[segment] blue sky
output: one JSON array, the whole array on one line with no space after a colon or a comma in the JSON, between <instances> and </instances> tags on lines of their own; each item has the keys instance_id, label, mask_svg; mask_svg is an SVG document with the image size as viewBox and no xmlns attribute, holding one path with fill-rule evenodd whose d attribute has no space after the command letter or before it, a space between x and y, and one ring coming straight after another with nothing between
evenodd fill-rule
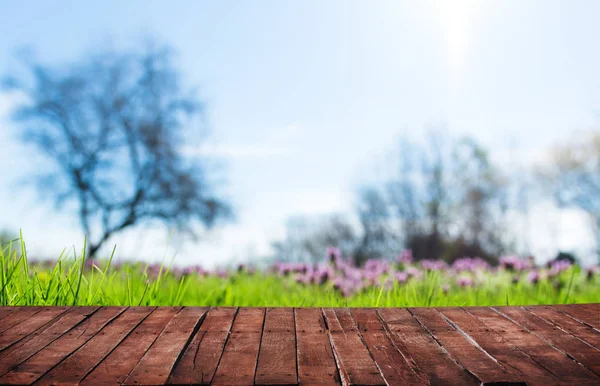
<instances>
[{"instance_id":1,"label":"blue sky","mask_svg":"<svg viewBox=\"0 0 600 386\"><path fill-rule=\"evenodd\" d=\"M267 253L269 240L282 235L284 221L288 216L352 210L356 184L369 178L399 136L419 137L432 125L442 126L454 134L470 134L492 149L494 158L508 166L510 154L525 162L538 161L548 145L565 140L577 132L597 128L600 99L600 52L598 48L600 1L530 1L299 1L130 1L78 2L0 1L0 71L7 73L15 69L14 50L29 45L40 59L50 62L68 61L97 46L111 44L128 48L150 35L175 47L179 66L190 85L198 85L207 104L212 136L205 148L188 148L189 153L202 152L220 156L227 170L227 191L238 211L238 222L207 236L200 245L178 244L163 228L137 229L113 240L122 256L163 257L164 251L177 252L179 262L215 265L234 255L239 260L250 253ZM80 247L82 238L75 217L54 213L51 207L37 205L33 193L14 183L22 176L27 155L13 138L14 129L5 116L17 97L0 96L0 138L1 144L0 227L24 230L31 251L48 254L74 244ZM542 235L549 234L542 220L536 232L539 254L550 254L553 248L572 248L587 241L580 217L567 213L567 228L551 246Z\"/></svg>"}]
</instances>

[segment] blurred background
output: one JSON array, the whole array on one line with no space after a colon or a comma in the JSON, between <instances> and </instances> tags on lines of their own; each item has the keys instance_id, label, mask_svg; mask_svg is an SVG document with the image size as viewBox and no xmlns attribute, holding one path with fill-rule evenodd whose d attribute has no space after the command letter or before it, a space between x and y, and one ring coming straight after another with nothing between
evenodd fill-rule
<instances>
[{"instance_id":1,"label":"blurred background","mask_svg":"<svg viewBox=\"0 0 600 386\"><path fill-rule=\"evenodd\" d=\"M338 247L358 264L368 258L392 258L409 248L416 259L443 259L449 262L464 256L479 256L493 263L502 255L532 256L540 264L562 254L589 266L600 260L600 132L598 126L600 99L600 54L596 48L600 3L593 1L302 1L238 1L18 2L0 1L0 239L6 242L23 232L31 258L55 258L65 249L81 250L85 234L90 255L107 257L116 245L116 259L160 260L171 255L179 265L199 264L208 267L273 261L321 261L328 246Z\"/></svg>"}]
</instances>

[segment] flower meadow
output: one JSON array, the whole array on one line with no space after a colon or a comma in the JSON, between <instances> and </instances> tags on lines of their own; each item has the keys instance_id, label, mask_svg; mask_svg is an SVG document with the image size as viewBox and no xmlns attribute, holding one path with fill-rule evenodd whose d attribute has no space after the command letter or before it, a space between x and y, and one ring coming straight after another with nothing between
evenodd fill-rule
<instances>
[{"instance_id":1,"label":"flower meadow","mask_svg":"<svg viewBox=\"0 0 600 386\"><path fill-rule=\"evenodd\" d=\"M104 261L86 259L84 254L67 256L63 252L56 261L33 261L29 259L22 241L21 251L3 247L0 257L0 305L128 305L169 306L173 305L208 306L385 307L523 305L600 302L600 267L596 266L584 269L567 261L554 261L542 267L534 265L533 261L513 256L500 257L498 266L491 266L482 259L465 257L448 264L442 261L428 260L414 261L409 250L390 260L368 260L359 268L344 258L336 247L326 250L326 260L319 264L297 263L276 263L261 270L242 265L229 269L205 270L199 266L179 267L163 264L113 263L114 250L110 258Z\"/></svg>"}]
</instances>

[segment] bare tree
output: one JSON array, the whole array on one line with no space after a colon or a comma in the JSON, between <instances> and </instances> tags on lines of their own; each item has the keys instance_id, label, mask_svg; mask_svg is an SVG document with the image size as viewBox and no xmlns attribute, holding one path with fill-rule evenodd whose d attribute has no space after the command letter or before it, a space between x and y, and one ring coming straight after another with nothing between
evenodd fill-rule
<instances>
[{"instance_id":1,"label":"bare tree","mask_svg":"<svg viewBox=\"0 0 600 386\"><path fill-rule=\"evenodd\" d=\"M364 222L363 230L371 232L371 238L364 241L377 240L377 244L382 245L384 238L399 251L399 244L395 244L394 240L402 240L405 247L412 249L416 259L433 259L440 258L450 260L466 255L477 255L491 260L503 250L502 227L507 206L503 180L499 172L491 163L484 149L471 138L452 138L438 132L431 132L425 143L419 145L402 139L397 154L396 172L386 181L382 190L386 194L377 197L379 187L358 193L365 205L357 212L360 218L378 218L377 222ZM399 224L399 229L392 227L394 223Z\"/></svg>"},{"instance_id":2,"label":"bare tree","mask_svg":"<svg viewBox=\"0 0 600 386\"><path fill-rule=\"evenodd\" d=\"M32 62L24 63L31 77L8 77L6 86L24 94L27 100L15 110L15 120L21 124L23 141L34 146L51 162L40 166L50 166L39 182L44 195L55 200L58 206L69 201L76 205L82 229L87 236L90 256L95 256L101 246L114 234L145 221L158 221L176 227L186 234L197 236L199 224L207 228L230 214L229 206L214 193L205 165L199 161L185 157L181 152L183 140L200 134L200 130L189 130L190 121L202 111L202 105L192 92L183 89L179 75L172 63L172 55L169 48L150 46L141 51L125 52L108 51L90 55L70 65L52 67Z\"/></svg>"},{"instance_id":3,"label":"bare tree","mask_svg":"<svg viewBox=\"0 0 600 386\"><path fill-rule=\"evenodd\" d=\"M362 236L361 241L353 256L354 260L356 264L361 264L368 259L373 258L380 258L391 257L395 254L400 252L401 241L390 220L390 207L384 195L379 190L374 187L363 187L359 192L359 197L357 211L362 230Z\"/></svg>"},{"instance_id":4,"label":"bare tree","mask_svg":"<svg viewBox=\"0 0 600 386\"><path fill-rule=\"evenodd\" d=\"M459 226L458 231L460 237L473 246L496 256L504 252L504 242L502 237L505 232L504 221L508 205L507 198L507 184L500 172L491 164L486 150L471 138L464 138L455 144L453 152L453 171L454 181L452 191L456 193L456 222Z\"/></svg>"},{"instance_id":5,"label":"bare tree","mask_svg":"<svg viewBox=\"0 0 600 386\"><path fill-rule=\"evenodd\" d=\"M451 159L450 152L452 148L450 139L438 132L431 132L424 144L416 144L402 138L397 153L397 170L390 178L386 184L387 199L392 213L401 225L402 238L404 242L404 246L412 249L414 255L417 259L430 258L441 258L444 247L444 240L447 236L449 222L451 218L452 201L449 193L450 163Z\"/></svg>"},{"instance_id":6,"label":"bare tree","mask_svg":"<svg viewBox=\"0 0 600 386\"><path fill-rule=\"evenodd\" d=\"M322 261L326 258L325 254L328 247L335 247L339 248L344 256L354 256L354 253L358 246L360 241L353 226L346 217L338 214L313 217L295 217L288 219L286 226L286 236L283 240L277 241L272 244L275 252L274 256L276 260L280 261L297 262L306 261L315 263Z\"/></svg>"},{"instance_id":7,"label":"bare tree","mask_svg":"<svg viewBox=\"0 0 600 386\"><path fill-rule=\"evenodd\" d=\"M574 140L553 148L551 154L551 165L540 169L540 175L559 206L575 208L585 212L589 217L595 237L598 256L600 262L600 133L595 133L588 136L581 136Z\"/></svg>"}]
</instances>

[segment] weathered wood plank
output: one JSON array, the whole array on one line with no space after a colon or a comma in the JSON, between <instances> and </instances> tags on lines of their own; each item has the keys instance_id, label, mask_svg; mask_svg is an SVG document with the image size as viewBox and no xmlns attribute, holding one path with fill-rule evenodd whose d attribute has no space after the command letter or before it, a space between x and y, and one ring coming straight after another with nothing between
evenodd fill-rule
<instances>
[{"instance_id":1,"label":"weathered wood plank","mask_svg":"<svg viewBox=\"0 0 600 386\"><path fill-rule=\"evenodd\" d=\"M68 307L44 307L43 309L26 319L15 325L10 329L0 333L0 351L5 349L16 343L27 336L54 319L68 310Z\"/></svg>"},{"instance_id":2,"label":"weathered wood plank","mask_svg":"<svg viewBox=\"0 0 600 386\"><path fill-rule=\"evenodd\" d=\"M165 384L177 360L194 333L195 333L208 309L205 307L185 307L175 315L158 337L154 343L144 355L125 380L123 384Z\"/></svg>"},{"instance_id":3,"label":"weathered wood plank","mask_svg":"<svg viewBox=\"0 0 600 386\"><path fill-rule=\"evenodd\" d=\"M520 380L505 370L496 360L485 354L462 334L447 322L436 309L428 308L411 308L410 311L418 320L452 357L484 383L505 382L511 380L517 381Z\"/></svg>"},{"instance_id":4,"label":"weathered wood plank","mask_svg":"<svg viewBox=\"0 0 600 386\"><path fill-rule=\"evenodd\" d=\"M19 307L16 312L9 313L7 316L2 319L2 323L0 323L0 334L10 329L39 312L47 307Z\"/></svg>"},{"instance_id":5,"label":"weathered wood plank","mask_svg":"<svg viewBox=\"0 0 600 386\"><path fill-rule=\"evenodd\" d=\"M600 331L600 304L584 305L572 305L553 305L552 307L562 312L567 314L573 318L594 328Z\"/></svg>"},{"instance_id":6,"label":"weathered wood plank","mask_svg":"<svg viewBox=\"0 0 600 386\"><path fill-rule=\"evenodd\" d=\"M530 333L519 325L511 321L498 313L489 307L466 307L465 310L470 314L476 317L488 327L501 335L503 339L516 347L542 366L550 371L558 378L564 381L568 384L582 384L586 382L599 382L598 377L575 362L568 357L562 352L549 345L538 337Z\"/></svg>"},{"instance_id":7,"label":"weathered wood plank","mask_svg":"<svg viewBox=\"0 0 600 386\"><path fill-rule=\"evenodd\" d=\"M124 311L127 307L103 307L74 328L67 332L9 372L0 378L0 384L26 384L33 383L61 361L71 353L80 347L91 338L107 324Z\"/></svg>"},{"instance_id":8,"label":"weathered wood plank","mask_svg":"<svg viewBox=\"0 0 600 386\"><path fill-rule=\"evenodd\" d=\"M520 307L503 307L501 308L493 307L499 312L529 331L539 337L547 343L561 351L569 355L595 374L600 376L600 351L572 335L565 332L551 323L531 313Z\"/></svg>"},{"instance_id":9,"label":"weathered wood plank","mask_svg":"<svg viewBox=\"0 0 600 386\"><path fill-rule=\"evenodd\" d=\"M231 333L227 342L220 362L217 368L212 384L219 385L253 385L255 376L256 365L259 352L265 314L265 308L240 308L237 314L233 324Z\"/></svg>"},{"instance_id":10,"label":"weathered wood plank","mask_svg":"<svg viewBox=\"0 0 600 386\"><path fill-rule=\"evenodd\" d=\"M593 328L581 323L554 309L548 306L538 306L536 307L523 307L528 311L548 321L593 346L596 348L600 349L600 331L598 331Z\"/></svg>"},{"instance_id":11,"label":"weathered wood plank","mask_svg":"<svg viewBox=\"0 0 600 386\"><path fill-rule=\"evenodd\" d=\"M384 378L388 384L399 385L408 385L427 384L426 379L418 377L406 359L402 354L393 344L389 338L381 322L378 317L376 309L366 309L351 309L351 313L355 320L358 330Z\"/></svg>"},{"instance_id":12,"label":"weathered wood plank","mask_svg":"<svg viewBox=\"0 0 600 386\"><path fill-rule=\"evenodd\" d=\"M198 331L170 376L168 383L175 384L200 384L205 385L210 384L213 378L224 349L237 309L232 307L221 307L210 309Z\"/></svg>"},{"instance_id":13,"label":"weathered wood plank","mask_svg":"<svg viewBox=\"0 0 600 386\"><path fill-rule=\"evenodd\" d=\"M340 380L329 338L321 310L317 308L296 308L295 313L297 348L298 378L301 385L336 385L340 384Z\"/></svg>"},{"instance_id":14,"label":"weathered wood plank","mask_svg":"<svg viewBox=\"0 0 600 386\"><path fill-rule=\"evenodd\" d=\"M180 311L182 307L160 307L156 309L138 326L95 368L85 377L81 383L83 385L104 385L121 384L137 364L156 339L176 314Z\"/></svg>"},{"instance_id":15,"label":"weathered wood plank","mask_svg":"<svg viewBox=\"0 0 600 386\"><path fill-rule=\"evenodd\" d=\"M56 384L57 383L68 383L77 384L111 352L140 322L151 313L154 307L130 307L123 313L114 319L93 337L67 358L40 378L39 382Z\"/></svg>"},{"instance_id":16,"label":"weathered wood plank","mask_svg":"<svg viewBox=\"0 0 600 386\"><path fill-rule=\"evenodd\" d=\"M470 314L459 308L441 308L437 310L447 318L450 323L469 339L473 341L487 355L491 357L510 374L513 376L509 379L520 380L526 379L537 384L551 384L558 381L558 378L554 376L551 372L534 361L515 346L506 341L501 334L490 328Z\"/></svg>"},{"instance_id":17,"label":"weathered wood plank","mask_svg":"<svg viewBox=\"0 0 600 386\"><path fill-rule=\"evenodd\" d=\"M433 385L451 384L472 385L478 385L480 382L472 376L448 354L406 309L387 308L377 310L385 324L384 326L394 344L412 364L418 374L427 379Z\"/></svg>"},{"instance_id":18,"label":"weathered wood plank","mask_svg":"<svg viewBox=\"0 0 600 386\"><path fill-rule=\"evenodd\" d=\"M255 385L297 385L298 383L296 356L296 343L294 313L293 308L268 308L265 315L265 319L257 365L255 380Z\"/></svg>"},{"instance_id":19,"label":"weathered wood plank","mask_svg":"<svg viewBox=\"0 0 600 386\"><path fill-rule=\"evenodd\" d=\"M324 315L328 326L333 349L341 376L350 385L385 385L385 382L377 366L371 357L368 349L364 344L352 317L348 309L336 309L328 308L323 310Z\"/></svg>"},{"instance_id":20,"label":"weathered wood plank","mask_svg":"<svg viewBox=\"0 0 600 386\"><path fill-rule=\"evenodd\" d=\"M100 307L79 307L72 308L51 322L0 353L0 376L5 374L48 345L95 312Z\"/></svg>"},{"instance_id":21,"label":"weathered wood plank","mask_svg":"<svg viewBox=\"0 0 600 386\"><path fill-rule=\"evenodd\" d=\"M530 385L600 385L600 330L594 328L596 304L556 306L372 309L212 308L160 307L24 307L0 308L0 348L0 384L165 384L208 384L231 385L274 384L362 384L414 385L526 383Z\"/></svg>"},{"instance_id":22,"label":"weathered wood plank","mask_svg":"<svg viewBox=\"0 0 600 386\"><path fill-rule=\"evenodd\" d=\"M14 312L15 312L20 308L16 307L7 306L3 306L1 307L0 308L0 321L6 317Z\"/></svg>"}]
</instances>

